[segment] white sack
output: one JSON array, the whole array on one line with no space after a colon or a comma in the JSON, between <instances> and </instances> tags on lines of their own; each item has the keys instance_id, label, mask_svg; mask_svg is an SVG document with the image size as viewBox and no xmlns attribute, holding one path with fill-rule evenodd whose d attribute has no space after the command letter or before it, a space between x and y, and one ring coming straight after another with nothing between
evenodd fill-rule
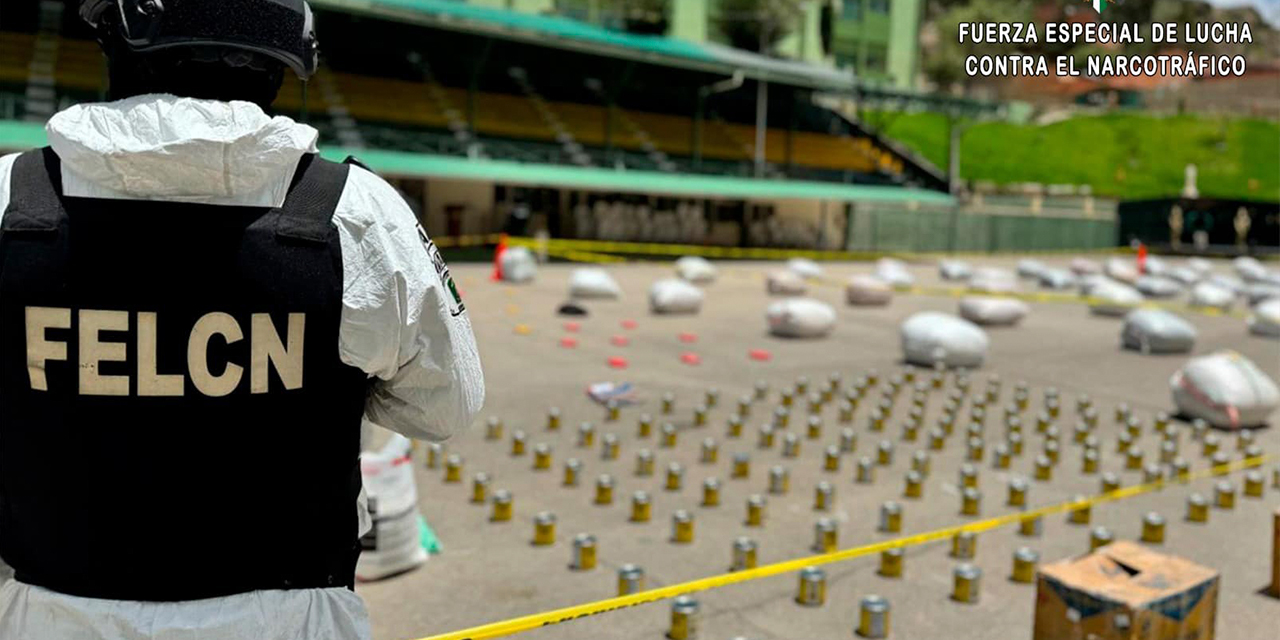
<instances>
[{"instance_id":1,"label":"white sack","mask_svg":"<svg viewBox=\"0 0 1280 640\"><path fill-rule=\"evenodd\" d=\"M772 295L798 296L804 294L807 290L807 285L804 279L793 271L789 270L776 270L769 273L766 278L766 288L768 293Z\"/></svg>"},{"instance_id":2,"label":"white sack","mask_svg":"<svg viewBox=\"0 0 1280 640\"><path fill-rule=\"evenodd\" d=\"M1166 276L1171 267L1163 259L1153 255L1148 255L1145 260L1144 267L1144 274L1154 276Z\"/></svg>"},{"instance_id":3,"label":"white sack","mask_svg":"<svg viewBox=\"0 0 1280 640\"><path fill-rule=\"evenodd\" d=\"M824 272L822 267L814 261L806 258L792 258L787 261L786 265L787 269L793 272L802 278L809 279L821 278Z\"/></svg>"},{"instance_id":4,"label":"white sack","mask_svg":"<svg viewBox=\"0 0 1280 640\"><path fill-rule=\"evenodd\" d=\"M939 275L943 280L952 281L963 281L969 279L972 275L972 269L968 263L958 260L951 260L945 259L939 261Z\"/></svg>"},{"instance_id":5,"label":"white sack","mask_svg":"<svg viewBox=\"0 0 1280 640\"><path fill-rule=\"evenodd\" d=\"M1017 277L1014 273L1003 269L988 267L981 267L974 270L973 274L968 283L968 290L983 293L1011 293L1017 291L1018 287Z\"/></svg>"},{"instance_id":6,"label":"white sack","mask_svg":"<svg viewBox=\"0 0 1280 640\"><path fill-rule=\"evenodd\" d=\"M891 286L886 282L873 275L853 275L848 281L846 288L846 297L848 304L858 306L886 305L890 302L893 294Z\"/></svg>"},{"instance_id":7,"label":"white sack","mask_svg":"<svg viewBox=\"0 0 1280 640\"><path fill-rule=\"evenodd\" d=\"M1184 285L1191 285L1203 279L1203 275L1198 271L1186 266L1171 268L1165 275L1166 276Z\"/></svg>"},{"instance_id":8,"label":"white sack","mask_svg":"<svg viewBox=\"0 0 1280 640\"><path fill-rule=\"evenodd\" d=\"M912 286L915 282L915 278L908 270L906 264L899 260L891 258L882 258L877 261L874 275L884 281L895 287L907 287Z\"/></svg>"},{"instance_id":9,"label":"white sack","mask_svg":"<svg viewBox=\"0 0 1280 640\"><path fill-rule=\"evenodd\" d=\"M1177 282L1171 279L1161 276L1149 275L1151 276L1141 276L1134 282L1134 287L1146 296L1154 298L1167 298L1177 296L1182 290L1182 286Z\"/></svg>"},{"instance_id":10,"label":"white sack","mask_svg":"<svg viewBox=\"0 0 1280 640\"><path fill-rule=\"evenodd\" d=\"M503 253L499 262L503 281L520 283L532 281L536 275L537 264L534 256L528 248L521 246L507 248Z\"/></svg>"},{"instance_id":11,"label":"white sack","mask_svg":"<svg viewBox=\"0 0 1280 640\"><path fill-rule=\"evenodd\" d=\"M1133 260L1119 257L1112 257L1107 260L1104 265L1104 273L1113 279L1121 282L1131 284L1136 281L1139 275Z\"/></svg>"},{"instance_id":12,"label":"white sack","mask_svg":"<svg viewBox=\"0 0 1280 640\"><path fill-rule=\"evenodd\" d=\"M602 298L615 299L621 297L621 291L617 283L604 269L593 267L575 269L570 276L569 291L570 296L576 298Z\"/></svg>"},{"instance_id":13,"label":"white sack","mask_svg":"<svg viewBox=\"0 0 1280 640\"><path fill-rule=\"evenodd\" d=\"M1179 316L1161 309L1138 309L1129 313L1125 318L1121 333L1121 343L1124 348L1134 349L1144 353L1184 353L1192 350L1197 334L1195 327Z\"/></svg>"},{"instance_id":14,"label":"white sack","mask_svg":"<svg viewBox=\"0 0 1280 640\"><path fill-rule=\"evenodd\" d=\"M1193 257L1187 261L1186 266L1190 269L1204 276L1207 276L1211 274L1213 270L1213 266L1211 262L1203 258Z\"/></svg>"},{"instance_id":15,"label":"white sack","mask_svg":"<svg viewBox=\"0 0 1280 640\"><path fill-rule=\"evenodd\" d=\"M1250 332L1257 335L1272 337L1280 337L1280 298L1273 298L1255 305L1247 321Z\"/></svg>"},{"instance_id":16,"label":"white sack","mask_svg":"<svg viewBox=\"0 0 1280 640\"><path fill-rule=\"evenodd\" d=\"M675 267L678 276L686 281L703 284L713 282L717 276L717 269L711 262L699 256L684 256L675 261Z\"/></svg>"},{"instance_id":17,"label":"white sack","mask_svg":"<svg viewBox=\"0 0 1280 640\"><path fill-rule=\"evenodd\" d=\"M809 298L795 298L772 303L767 309L766 318L771 334L784 337L809 338L823 337L829 334L835 326L836 314L834 309L825 303Z\"/></svg>"},{"instance_id":18,"label":"white sack","mask_svg":"<svg viewBox=\"0 0 1280 640\"><path fill-rule=\"evenodd\" d=\"M1270 284L1261 282L1254 282L1254 283L1246 285L1243 291L1251 305L1255 305L1267 299L1275 299L1280 298L1280 286Z\"/></svg>"},{"instance_id":19,"label":"white sack","mask_svg":"<svg viewBox=\"0 0 1280 640\"><path fill-rule=\"evenodd\" d=\"M699 312L704 298L703 292L695 286L681 279L672 278L660 280L652 284L649 291L650 308L653 313L662 314L695 314Z\"/></svg>"},{"instance_id":20,"label":"white sack","mask_svg":"<svg viewBox=\"0 0 1280 640\"><path fill-rule=\"evenodd\" d=\"M1267 271L1260 261L1255 258L1248 256L1242 256L1233 260L1232 264L1238 275L1246 282L1252 282L1264 279L1267 275Z\"/></svg>"},{"instance_id":21,"label":"white sack","mask_svg":"<svg viewBox=\"0 0 1280 640\"><path fill-rule=\"evenodd\" d=\"M1097 262L1092 260L1081 257L1071 259L1068 268L1074 273L1080 276L1100 273L1102 269Z\"/></svg>"},{"instance_id":22,"label":"white sack","mask_svg":"<svg viewBox=\"0 0 1280 640\"><path fill-rule=\"evenodd\" d=\"M1077 278L1070 270L1053 268L1049 268L1042 272L1039 277L1039 282L1042 287L1054 290L1060 290L1069 289L1076 286L1077 282Z\"/></svg>"},{"instance_id":23,"label":"white sack","mask_svg":"<svg viewBox=\"0 0 1280 640\"><path fill-rule=\"evenodd\" d=\"M1191 307L1213 308L1223 310L1229 309L1235 301L1235 295L1231 290L1208 281L1195 284L1191 290L1189 301Z\"/></svg>"},{"instance_id":24,"label":"white sack","mask_svg":"<svg viewBox=\"0 0 1280 640\"><path fill-rule=\"evenodd\" d=\"M1021 278L1038 280L1041 274L1048 268L1043 262L1033 259L1023 259L1018 261L1016 268L1017 275Z\"/></svg>"},{"instance_id":25,"label":"white sack","mask_svg":"<svg viewBox=\"0 0 1280 640\"><path fill-rule=\"evenodd\" d=\"M1029 312L1029 307L1019 300L1011 298L972 296L968 296L961 299L959 303L959 313L961 317L979 325L996 326L1009 326L1019 323Z\"/></svg>"},{"instance_id":26,"label":"white sack","mask_svg":"<svg viewBox=\"0 0 1280 640\"><path fill-rule=\"evenodd\" d=\"M418 522L420 516L417 505L417 494L410 454L412 442L396 433L380 451L362 453L360 461L364 488L367 495L372 527L361 539L362 552L357 562L356 575L359 580L375 580L414 568L427 560L427 553L422 547Z\"/></svg>"},{"instance_id":27,"label":"white sack","mask_svg":"<svg viewBox=\"0 0 1280 640\"><path fill-rule=\"evenodd\" d=\"M1136 289L1115 281L1104 281L1094 285L1088 293L1091 312L1097 315L1112 316L1123 316L1143 302L1143 297Z\"/></svg>"},{"instance_id":28,"label":"white sack","mask_svg":"<svg viewBox=\"0 0 1280 640\"><path fill-rule=\"evenodd\" d=\"M1250 360L1234 351L1224 350L1205 356L1192 358L1170 378L1170 385L1174 402L1180 411L1194 418L1201 418L1215 426L1223 428L1236 428L1263 425L1280 404L1280 390L1273 381Z\"/></svg>"},{"instance_id":29,"label":"white sack","mask_svg":"<svg viewBox=\"0 0 1280 640\"><path fill-rule=\"evenodd\" d=\"M901 326L901 338L905 361L910 363L929 367L939 362L949 367L978 367L984 362L989 346L988 337L983 330L969 321L947 314L932 311L918 313L908 318Z\"/></svg>"}]
</instances>

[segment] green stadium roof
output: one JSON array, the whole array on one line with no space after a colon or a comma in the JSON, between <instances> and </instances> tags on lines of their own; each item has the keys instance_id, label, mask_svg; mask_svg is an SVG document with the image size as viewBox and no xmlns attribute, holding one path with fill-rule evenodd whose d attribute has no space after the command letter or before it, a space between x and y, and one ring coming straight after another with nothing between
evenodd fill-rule
<instances>
[{"instance_id":1,"label":"green stadium roof","mask_svg":"<svg viewBox=\"0 0 1280 640\"><path fill-rule=\"evenodd\" d=\"M312 0L311 4L318 8L373 16L396 21L528 42L545 46L579 50L595 54L728 74L740 69L747 77L785 84L831 90L850 89L855 85L852 73L803 62L777 59L712 43L701 44L667 37L635 34L612 30L566 17L542 15L476 5L455 0Z\"/></svg>"},{"instance_id":2,"label":"green stadium roof","mask_svg":"<svg viewBox=\"0 0 1280 640\"><path fill-rule=\"evenodd\" d=\"M646 193L676 196L755 200L793 199L876 202L916 202L922 204L950 205L954 201L949 195L936 191L880 185L857 185L829 182L767 179L583 167L490 160L467 160L458 157L390 151L325 148L321 154L333 161L354 155L381 174L410 177L427 177L616 192Z\"/></svg>"},{"instance_id":3,"label":"green stadium roof","mask_svg":"<svg viewBox=\"0 0 1280 640\"><path fill-rule=\"evenodd\" d=\"M381 174L409 178L438 178L601 191L655 194L673 196L752 200L794 199L866 202L914 202L926 205L951 205L954 200L946 193L919 189L873 185L857 185L829 182L765 179L596 168L490 160L468 160L460 157L381 150L326 147L321 150L324 157L339 161L352 154ZM20 150L43 146L48 143L41 123L0 120L0 149Z\"/></svg>"}]
</instances>

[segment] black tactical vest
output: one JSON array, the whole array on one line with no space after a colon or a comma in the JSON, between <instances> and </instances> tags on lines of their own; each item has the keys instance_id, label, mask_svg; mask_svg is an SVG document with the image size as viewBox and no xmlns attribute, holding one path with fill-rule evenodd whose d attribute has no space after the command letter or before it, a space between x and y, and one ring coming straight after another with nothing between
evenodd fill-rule
<instances>
[{"instance_id":1,"label":"black tactical vest","mask_svg":"<svg viewBox=\"0 0 1280 640\"><path fill-rule=\"evenodd\" d=\"M345 183L348 167L307 156L300 163L282 208L250 208L144 201L63 197L59 159L49 148L22 154L11 169L11 201L0 226L0 553L20 581L76 596L125 600L164 601L192 600L258 590L353 586L358 546L359 434L368 376L341 362L338 351L343 279L339 239L331 219Z\"/></svg>"}]
</instances>

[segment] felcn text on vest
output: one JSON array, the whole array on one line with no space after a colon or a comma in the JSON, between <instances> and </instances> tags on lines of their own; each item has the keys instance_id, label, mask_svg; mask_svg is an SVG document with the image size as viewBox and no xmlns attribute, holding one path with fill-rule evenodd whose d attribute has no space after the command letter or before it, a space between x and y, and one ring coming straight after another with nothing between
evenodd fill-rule
<instances>
[{"instance_id":1,"label":"felcn text on vest","mask_svg":"<svg viewBox=\"0 0 1280 640\"><path fill-rule=\"evenodd\" d=\"M214 397L226 396L240 388L247 378L249 393L262 394L269 392L269 367L274 367L286 391L303 387L303 373L305 313L289 313L283 339L269 313L251 313L248 326L249 357L247 377L245 363L228 362L210 362L209 351L214 339L233 344L246 339L244 328L236 318L227 313L211 312L200 317L190 329L186 347L187 374L157 371L157 332L163 317L154 312L137 312L28 306L24 311L27 360L31 390L50 391L45 367L49 361L68 360L68 341L76 342L78 394L94 396L184 396L190 386L199 394ZM132 332L136 348L136 364L130 375L104 374L99 366L105 362L126 362L129 344L104 338L103 332ZM74 313L77 328L66 341L50 335L51 330L71 330Z\"/></svg>"}]
</instances>

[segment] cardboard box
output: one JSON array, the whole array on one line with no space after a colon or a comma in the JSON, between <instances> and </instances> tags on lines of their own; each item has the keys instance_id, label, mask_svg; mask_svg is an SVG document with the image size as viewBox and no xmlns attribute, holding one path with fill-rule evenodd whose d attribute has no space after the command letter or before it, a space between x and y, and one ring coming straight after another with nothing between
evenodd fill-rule
<instances>
[{"instance_id":1,"label":"cardboard box","mask_svg":"<svg viewBox=\"0 0 1280 640\"><path fill-rule=\"evenodd\" d=\"M1033 639L1038 640L1212 640L1215 630L1219 577L1216 571L1175 556L1165 555L1128 541L1119 541L1103 547L1090 554L1043 566L1037 574L1037 599Z\"/></svg>"}]
</instances>

